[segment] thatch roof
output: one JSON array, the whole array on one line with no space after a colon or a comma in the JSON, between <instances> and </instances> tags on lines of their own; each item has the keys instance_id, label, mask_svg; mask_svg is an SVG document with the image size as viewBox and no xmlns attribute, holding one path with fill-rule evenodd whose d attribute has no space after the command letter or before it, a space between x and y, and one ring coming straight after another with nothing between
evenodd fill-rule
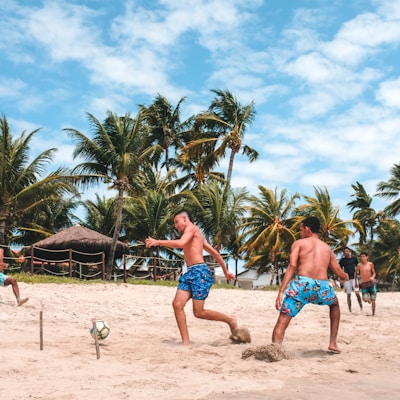
<instances>
[{"instance_id":1,"label":"thatch roof","mask_svg":"<svg viewBox=\"0 0 400 400\"><path fill-rule=\"evenodd\" d=\"M77 224L74 226L59 232L47 238L33 244L35 257L44 258L48 259L50 255L55 260L65 259L65 255L55 252L46 252L39 249L58 250L67 250L71 249L75 252L86 253L80 256L80 259L85 260L90 259L90 255L86 256L86 254L104 252L107 259L109 254L112 242L112 238ZM115 257L117 258L121 258L123 254L128 253L129 249L128 245L118 240ZM27 253L31 254L30 248Z\"/></svg>"}]
</instances>

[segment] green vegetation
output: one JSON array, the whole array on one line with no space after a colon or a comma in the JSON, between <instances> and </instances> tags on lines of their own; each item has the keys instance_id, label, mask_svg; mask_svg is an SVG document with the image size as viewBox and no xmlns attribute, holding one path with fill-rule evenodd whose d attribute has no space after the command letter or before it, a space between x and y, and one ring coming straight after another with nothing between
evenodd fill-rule
<instances>
[{"instance_id":1,"label":"green vegetation","mask_svg":"<svg viewBox=\"0 0 400 400\"><path fill-rule=\"evenodd\" d=\"M230 185L236 157L240 153L250 163L257 159L258 152L245 144L245 137L256 115L254 103L242 105L230 91L214 89L214 98L207 109L182 121L181 116L184 97L174 107L165 96L157 95L150 106L141 105L136 115L127 114L120 116L110 111L103 122L88 113L90 137L72 127L64 129L74 141L75 147L73 155L80 162L71 169L59 168L50 172L56 149L44 149L32 159L29 146L39 130L14 136L4 115L0 120L0 245L4 248L10 264L26 254L11 252L10 247L16 245L26 248L42 239L71 226L76 222L112 238L112 244L106 255L107 277L111 281L115 266L114 257L117 241L124 241L131 246L130 255L136 259L134 267L144 264L153 265L149 260L163 259L159 267L170 262L180 263L182 252L166 248L146 249L143 243L147 236L171 239L178 237L171 218L178 209L185 208L191 212L193 221L201 228L206 240L222 253L227 260L242 261L246 267L274 273L270 283L279 283L288 259L291 244L298 238L298 224L305 215L316 215L321 220L321 237L339 256L344 247L350 244L354 254L367 251L381 281L389 282L393 288L400 287L400 224L397 217L400 213L400 164L392 166L390 179L377 183L377 194L369 195L359 181L352 185L353 192L346 208L353 214L351 219L343 220L340 215L341 208L332 203L327 187L314 187L314 194L287 193L286 189L270 188L260 185L257 193L249 194L245 188L235 188ZM109 198L94 193L90 200L82 201L80 195L97 185L114 191ZM383 210L374 210L373 199L377 196L389 202ZM80 219L73 213L81 205L86 215ZM223 159L228 161L226 171L218 170ZM41 278L21 274L21 281ZM66 278L47 277L56 281L64 282ZM76 281L82 284L97 281Z\"/></svg>"}]
</instances>

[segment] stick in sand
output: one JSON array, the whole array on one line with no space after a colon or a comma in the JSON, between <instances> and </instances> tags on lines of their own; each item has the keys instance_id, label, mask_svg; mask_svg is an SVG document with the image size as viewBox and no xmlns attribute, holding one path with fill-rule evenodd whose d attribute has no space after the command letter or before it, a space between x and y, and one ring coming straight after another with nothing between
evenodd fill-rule
<instances>
[{"instance_id":1,"label":"stick in sand","mask_svg":"<svg viewBox=\"0 0 400 400\"><path fill-rule=\"evenodd\" d=\"M43 350L43 310L41 310L40 313L40 319L39 317L40 323L40 350Z\"/></svg>"},{"instance_id":2,"label":"stick in sand","mask_svg":"<svg viewBox=\"0 0 400 400\"><path fill-rule=\"evenodd\" d=\"M100 351L98 339L97 330L96 320L94 319L92 319L93 328L95 343L97 359L101 358L100 357Z\"/></svg>"}]
</instances>

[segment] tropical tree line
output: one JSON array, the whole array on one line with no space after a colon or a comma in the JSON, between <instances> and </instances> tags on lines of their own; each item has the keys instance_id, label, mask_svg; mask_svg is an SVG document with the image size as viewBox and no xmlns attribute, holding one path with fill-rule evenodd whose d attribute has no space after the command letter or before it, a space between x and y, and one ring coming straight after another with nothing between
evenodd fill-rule
<instances>
[{"instance_id":1,"label":"tropical tree line","mask_svg":"<svg viewBox=\"0 0 400 400\"><path fill-rule=\"evenodd\" d=\"M113 238L113 245L107 263L107 271L112 271L117 240L125 241L132 246L132 252L138 255L152 255L142 244L147 236L173 238L177 235L173 225L173 215L179 209L188 209L194 222L200 226L207 240L230 260L243 260L245 267L257 268L261 272L269 268L278 275L287 263L291 245L298 236L298 226L304 215L317 215L322 222L321 237L338 255L349 242L355 252L368 251L380 278L396 283L400 270L400 229L397 217L400 212L400 164L392 167L389 180L377 184L377 193L371 196L358 181L352 187L353 193L347 206L352 216L352 220L342 220L339 207L332 204L328 188L315 186L313 195L288 194L286 189L270 188L260 185L256 194L251 194L244 188L235 188L230 185L236 156L242 153L251 163L258 159L258 152L244 143L244 138L255 117L255 107L253 102L243 106L229 90L213 90L214 98L207 110L182 121L180 112L186 98L180 99L175 107L165 96L157 95L150 106L140 105L136 115L118 115L110 111L103 121L88 113L89 135L72 128L64 129L74 143L73 158L81 160L72 168L60 168L48 173L57 148L46 149L31 161L30 144L40 129L14 136L4 115L0 119L0 245L18 244L26 247L77 222ZM372 202L375 195L387 199L390 203L381 211L374 210ZM170 258L182 257L181 253L171 249L156 249L157 254ZM113 191L111 197L101 196L95 190L104 186ZM229 159L227 172L218 169L222 159ZM94 190L90 200L82 200L82 191ZM83 217L76 216L78 208L83 208Z\"/></svg>"}]
</instances>

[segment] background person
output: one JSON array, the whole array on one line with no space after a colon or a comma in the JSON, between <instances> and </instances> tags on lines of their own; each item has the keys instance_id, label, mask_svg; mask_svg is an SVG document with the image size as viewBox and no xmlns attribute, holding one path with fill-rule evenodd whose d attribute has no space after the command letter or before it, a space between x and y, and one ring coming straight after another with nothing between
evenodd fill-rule
<instances>
[{"instance_id":1,"label":"background person","mask_svg":"<svg viewBox=\"0 0 400 400\"><path fill-rule=\"evenodd\" d=\"M8 276L7 275L3 273L4 269L8 267L8 264L4 262L4 252L3 248L0 248L0 286L6 286L11 285L12 289L17 301L17 305L20 306L27 302L28 298L21 299L20 296L19 287L17 282L15 278Z\"/></svg>"},{"instance_id":2,"label":"background person","mask_svg":"<svg viewBox=\"0 0 400 400\"><path fill-rule=\"evenodd\" d=\"M363 301L371 304L372 310L372 315L375 316L376 304L376 296L377 290L375 281L376 275L373 263L369 261L368 253L362 251L361 256L361 262L357 264L356 271L356 285L360 287L362 292ZM358 280L358 275L360 275L361 282L359 284Z\"/></svg>"},{"instance_id":3,"label":"background person","mask_svg":"<svg viewBox=\"0 0 400 400\"><path fill-rule=\"evenodd\" d=\"M344 291L347 296L347 303L349 311L352 312L351 294L353 290L357 298L357 300L361 310L362 310L362 302L361 297L359 293L359 288L355 286L355 277L354 279L355 272L358 262L357 258L353 256L349 247L345 247L343 251L343 257L340 259L339 264L342 268L349 276L349 280L344 282Z\"/></svg>"}]
</instances>

